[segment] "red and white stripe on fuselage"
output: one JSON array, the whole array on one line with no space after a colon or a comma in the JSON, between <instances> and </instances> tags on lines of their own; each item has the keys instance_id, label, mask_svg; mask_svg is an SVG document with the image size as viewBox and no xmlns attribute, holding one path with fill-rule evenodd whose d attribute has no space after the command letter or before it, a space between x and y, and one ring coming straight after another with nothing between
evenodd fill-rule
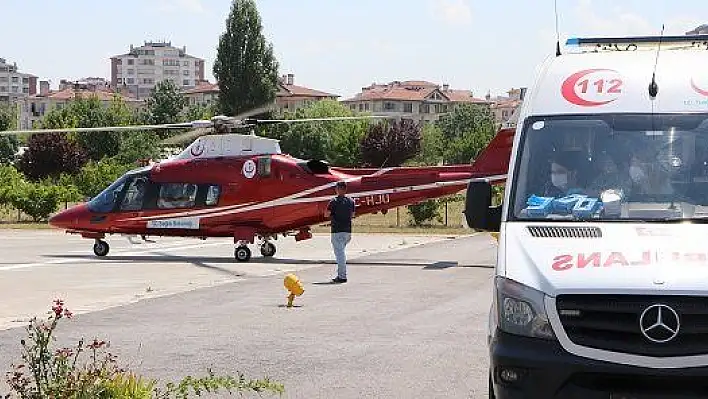
<instances>
[{"instance_id":1,"label":"red and white stripe on fuselage","mask_svg":"<svg viewBox=\"0 0 708 399\"><path fill-rule=\"evenodd\" d=\"M136 217L118 220L119 222L128 221L145 221L189 217L198 217L207 219L288 205L323 202L328 201L332 198L331 192L324 195L323 191L329 191L336 185L335 181L280 198L259 203L249 203L197 210L188 210L159 215ZM347 194L361 205L367 205L374 201L373 206L380 205L375 203L386 200L391 203L396 198L391 196L400 193L417 192L439 188L460 186L462 190L470 181L478 179L470 178L461 180L434 182L420 185L406 186L358 192L351 192ZM482 179L492 181L506 179L505 174ZM360 180L363 176L346 179L350 182ZM378 175L386 172L382 169Z\"/></svg>"}]
</instances>

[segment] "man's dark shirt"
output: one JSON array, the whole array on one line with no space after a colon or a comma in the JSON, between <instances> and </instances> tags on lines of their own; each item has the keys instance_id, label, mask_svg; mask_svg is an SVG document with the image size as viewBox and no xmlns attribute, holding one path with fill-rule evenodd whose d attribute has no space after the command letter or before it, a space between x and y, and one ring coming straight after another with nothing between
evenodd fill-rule
<instances>
[{"instance_id":1,"label":"man's dark shirt","mask_svg":"<svg viewBox=\"0 0 708 399\"><path fill-rule=\"evenodd\" d=\"M331 217L331 233L346 232L352 233L352 216L355 210L355 205L353 200L345 196L338 196L330 200L328 207Z\"/></svg>"}]
</instances>

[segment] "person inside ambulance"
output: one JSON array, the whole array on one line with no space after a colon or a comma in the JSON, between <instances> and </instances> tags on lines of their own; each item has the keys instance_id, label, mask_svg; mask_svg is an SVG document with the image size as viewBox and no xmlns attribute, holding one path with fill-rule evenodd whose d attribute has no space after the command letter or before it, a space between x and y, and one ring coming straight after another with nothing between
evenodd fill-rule
<instances>
[{"instance_id":1,"label":"person inside ambulance","mask_svg":"<svg viewBox=\"0 0 708 399\"><path fill-rule=\"evenodd\" d=\"M603 151L596 155L595 163L597 174L588 187L588 191L591 196L600 197L603 192L610 190L618 192L625 198L632 193L633 182L630 175L630 167L628 161L622 162L616 154L613 154L609 151Z\"/></svg>"},{"instance_id":2,"label":"person inside ambulance","mask_svg":"<svg viewBox=\"0 0 708 399\"><path fill-rule=\"evenodd\" d=\"M556 153L552 157L550 168L550 180L543 186L543 197L550 197L559 198L574 194L584 194L584 190L578 186L578 172L580 168L581 159L583 158L581 153L577 151L565 151Z\"/></svg>"}]
</instances>

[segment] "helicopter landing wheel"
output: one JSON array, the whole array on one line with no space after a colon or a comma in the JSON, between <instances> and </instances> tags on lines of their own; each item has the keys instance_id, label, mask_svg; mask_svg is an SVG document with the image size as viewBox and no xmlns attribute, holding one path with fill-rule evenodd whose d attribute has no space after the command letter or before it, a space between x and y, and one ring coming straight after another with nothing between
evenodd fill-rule
<instances>
[{"instance_id":1,"label":"helicopter landing wheel","mask_svg":"<svg viewBox=\"0 0 708 399\"><path fill-rule=\"evenodd\" d=\"M235 249L235 254L234 254L237 261L241 262L245 262L249 261L251 257L251 253L250 249L246 246L240 246Z\"/></svg>"},{"instance_id":2,"label":"helicopter landing wheel","mask_svg":"<svg viewBox=\"0 0 708 399\"><path fill-rule=\"evenodd\" d=\"M108 244L104 241L100 240L96 240L95 244L94 244L93 248L95 255L101 257L106 256L109 252L110 248Z\"/></svg>"},{"instance_id":3,"label":"helicopter landing wheel","mask_svg":"<svg viewBox=\"0 0 708 399\"><path fill-rule=\"evenodd\" d=\"M269 242L266 242L261 245L260 249L261 253L264 257L272 257L276 254L276 249L275 245Z\"/></svg>"}]
</instances>

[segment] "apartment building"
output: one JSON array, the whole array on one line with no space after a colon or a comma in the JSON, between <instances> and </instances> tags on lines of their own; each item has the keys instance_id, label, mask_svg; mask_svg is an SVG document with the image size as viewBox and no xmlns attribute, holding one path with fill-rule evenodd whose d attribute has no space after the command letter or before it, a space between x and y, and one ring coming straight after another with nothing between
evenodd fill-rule
<instances>
[{"instance_id":1,"label":"apartment building","mask_svg":"<svg viewBox=\"0 0 708 399\"><path fill-rule=\"evenodd\" d=\"M302 107L306 107L316 101L327 99L337 100L339 96L335 94L328 93L294 84L294 74L288 74L280 77L278 83L278 90L276 94L276 101L277 109L281 114L285 111L293 112ZM219 90L218 83L210 83L206 81L201 81L195 88L182 91L188 99L190 105L200 104L205 106L218 102Z\"/></svg>"},{"instance_id":2,"label":"apartment building","mask_svg":"<svg viewBox=\"0 0 708 399\"><path fill-rule=\"evenodd\" d=\"M9 64L6 59L0 57L0 103L14 103L23 98L36 94L37 90L37 77L33 75L19 72L19 70L16 63Z\"/></svg>"},{"instance_id":3,"label":"apartment building","mask_svg":"<svg viewBox=\"0 0 708 399\"><path fill-rule=\"evenodd\" d=\"M528 88L517 88L507 91L508 97L499 97L492 99L488 94L487 99L490 103L490 108L495 117L495 121L499 127L510 126L510 123L514 123L512 120L515 115L520 108L523 102L527 89Z\"/></svg>"},{"instance_id":4,"label":"apartment building","mask_svg":"<svg viewBox=\"0 0 708 399\"><path fill-rule=\"evenodd\" d=\"M89 77L76 80L65 79L61 79L59 85L59 90L64 90L68 88L80 88L86 90L107 90L111 88L110 82L104 78L100 77Z\"/></svg>"},{"instance_id":5,"label":"apartment building","mask_svg":"<svg viewBox=\"0 0 708 399\"><path fill-rule=\"evenodd\" d=\"M139 99L147 98L157 83L164 80L171 80L179 87L185 89L195 88L200 81L204 81L205 67L204 60L186 53L186 47L179 48L172 46L171 42L145 42L143 46L135 47L131 45L128 53L111 57L111 86L115 88L126 87L133 96Z\"/></svg>"},{"instance_id":6,"label":"apartment building","mask_svg":"<svg viewBox=\"0 0 708 399\"><path fill-rule=\"evenodd\" d=\"M418 122L424 121L429 122L436 121L441 115L451 111L456 105L466 103L477 104L488 107L489 101L474 97L470 90L451 89L448 84L439 85L431 82L411 80L407 81L395 81L384 84L374 84L363 88L355 97L341 101L355 111L365 112L412 120Z\"/></svg>"}]
</instances>

